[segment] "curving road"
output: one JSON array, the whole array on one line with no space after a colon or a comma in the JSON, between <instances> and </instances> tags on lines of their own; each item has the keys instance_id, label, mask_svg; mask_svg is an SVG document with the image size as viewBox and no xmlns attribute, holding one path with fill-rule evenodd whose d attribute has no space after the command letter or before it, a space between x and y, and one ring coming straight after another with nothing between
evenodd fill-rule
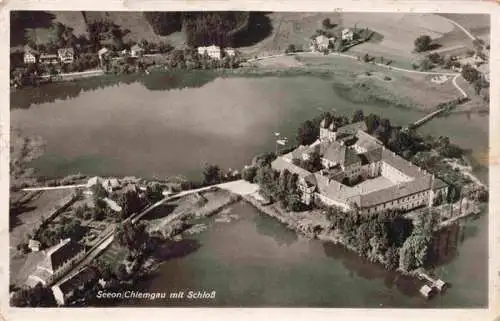
<instances>
[{"instance_id":1,"label":"curving road","mask_svg":"<svg viewBox=\"0 0 500 321\"><path fill-rule=\"evenodd\" d=\"M168 196L150 206L141 212L133 215L126 219L125 221L129 220L134 224L145 215L154 209L168 201L177 198L198 192L205 191L215 187L228 190L233 193L241 195L246 195L254 193L258 190L258 184L253 184L243 180L237 180L229 182L217 184L200 188L182 191L174 195ZM59 280L54 285L59 285L67 280L79 272L84 267L94 260L97 256L111 244L114 238L114 230L105 234L92 249L88 251L83 259L78 263Z\"/></svg>"},{"instance_id":2,"label":"curving road","mask_svg":"<svg viewBox=\"0 0 500 321\"><path fill-rule=\"evenodd\" d=\"M456 79L462 75L456 72L444 72L428 71L424 71L414 70L396 67L375 62L371 62L371 64L391 70L426 75L438 75L450 76L454 77L452 81L454 86L464 97L468 97L464 90L456 83ZM261 60L268 59L276 58L286 56L287 54L278 54L279 55L274 55L250 59L246 62L253 62ZM340 53L331 53L331 55L348 58L356 60L359 58L352 55ZM314 53L308 52L300 52L296 53L288 54L288 55L300 56L303 55L314 55ZM319 53L318 53L318 55L324 55Z\"/></svg>"},{"instance_id":3,"label":"curving road","mask_svg":"<svg viewBox=\"0 0 500 321\"><path fill-rule=\"evenodd\" d=\"M87 184L79 184L77 185L62 185L58 186L40 187L36 187L24 188L20 190L25 192L32 191L45 191L52 190L67 189L82 188L87 186Z\"/></svg>"},{"instance_id":4,"label":"curving road","mask_svg":"<svg viewBox=\"0 0 500 321\"><path fill-rule=\"evenodd\" d=\"M456 83L456 79L462 75L456 72L441 72L423 71L413 70L390 66L384 64L373 62L372 64L392 70L404 72L420 74L427 75L438 75L453 76L452 83L456 89L460 92L463 97L467 98L468 96L464 90ZM477 38L464 27L457 22L447 17L442 17L463 31L471 40L475 40ZM288 55L286 54L277 54L279 55L263 56L265 57L253 58L246 61L248 62L253 62L265 59L275 58L280 57ZM354 59L359 59L355 56L346 54L338 53L333 53L334 55ZM306 55L312 53L306 52L299 52L299 53L287 54L289 55Z\"/></svg>"},{"instance_id":5,"label":"curving road","mask_svg":"<svg viewBox=\"0 0 500 321\"><path fill-rule=\"evenodd\" d=\"M455 21L449 18L443 16L439 16L445 19L460 29L472 40L476 40L476 37L464 27Z\"/></svg>"}]
</instances>

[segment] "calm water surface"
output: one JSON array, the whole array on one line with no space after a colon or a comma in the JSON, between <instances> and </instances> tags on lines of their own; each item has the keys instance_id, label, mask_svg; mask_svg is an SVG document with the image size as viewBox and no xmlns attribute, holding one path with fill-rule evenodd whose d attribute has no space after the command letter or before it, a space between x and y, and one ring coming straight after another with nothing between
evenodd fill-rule
<instances>
[{"instance_id":1,"label":"calm water surface","mask_svg":"<svg viewBox=\"0 0 500 321\"><path fill-rule=\"evenodd\" d=\"M61 176L77 172L92 175L134 175L148 177L182 174L191 177L199 177L203 162L215 163L225 168L240 168L259 152L275 150L273 131L277 131L293 140L299 124L325 111L334 109L348 115L361 107L365 114L374 113L389 118L393 124L404 125L421 117L423 112L382 105L353 103L341 98L333 89L331 80L307 76L294 77L232 78L197 77L195 73L191 80L153 77L139 80L132 78L119 85L89 86L83 90L76 82L11 93L11 124L28 134L42 136L46 142L46 153L33 164L39 175ZM207 231L186 241L191 250L183 256L164 263L158 276L140 286L153 291L171 291L191 289L216 289L216 301L197 301L193 304L243 306L269 305L282 306L388 307L480 307L487 304L487 216L468 223L456 259L437 268L438 274L454 286L447 293L427 303L417 295L417 287L412 281L384 271L381 267L367 263L339 247L313 240L302 239L272 219L259 215L249 205L239 204L231 209L242 218L230 224L213 223ZM471 150L478 163L488 150L488 116L460 114L434 120L422 127L420 131L436 135L446 135L460 145ZM158 305L192 304L194 302L142 301L128 304ZM487 168L479 166L475 169L482 180L487 181ZM194 87L178 89L194 83Z\"/></svg>"},{"instance_id":2,"label":"calm water surface","mask_svg":"<svg viewBox=\"0 0 500 321\"><path fill-rule=\"evenodd\" d=\"M197 177L204 162L215 163L225 168L239 168L248 163L255 154L265 151L272 151L276 148L273 132L277 131L293 140L300 123L325 111L334 109L346 115L352 115L354 110L362 108L367 115L372 112L391 119L394 124L404 125L421 117L423 113L418 111L382 105L353 103L341 98L333 89L331 80L309 76L249 78L210 78L202 74L205 84L194 83L195 88L172 89L152 88L150 83L176 88L185 85L186 80L152 79L136 81L84 91L73 83L58 85L54 84L11 94L11 125L29 134L42 136L46 142L45 154L33 164L40 175L58 177L77 172L85 174L155 176L163 177L180 174L192 177ZM431 122L422 129L434 134L447 135L466 147L476 148L478 154L487 151L488 117L458 115Z\"/></svg>"},{"instance_id":3,"label":"calm water surface","mask_svg":"<svg viewBox=\"0 0 500 321\"><path fill-rule=\"evenodd\" d=\"M439 275L453 285L447 292L430 301L425 301L418 293L420 282L387 272L380 266L366 262L339 246L315 240L306 239L287 229L276 220L260 214L251 206L245 203L238 203L231 208L232 213L238 214L241 218L230 223L218 223L210 219L207 231L180 241L178 257L165 262L153 278L139 285L140 289L155 292L172 292L196 290L216 291L215 299L197 300L177 299L155 300L137 300L123 301L128 305L163 306L179 305L214 306L306 306L329 307L429 307L480 307L487 302L487 269L485 264L487 257L487 235L481 232L487 230L487 216L466 224L463 234L463 240L456 257L452 262L437 268Z\"/></svg>"}]
</instances>

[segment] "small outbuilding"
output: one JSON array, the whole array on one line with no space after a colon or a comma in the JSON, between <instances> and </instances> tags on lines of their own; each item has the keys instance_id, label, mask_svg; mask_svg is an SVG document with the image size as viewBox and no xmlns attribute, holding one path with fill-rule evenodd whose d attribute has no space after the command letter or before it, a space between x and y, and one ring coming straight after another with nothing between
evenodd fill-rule
<instances>
[{"instance_id":1,"label":"small outbuilding","mask_svg":"<svg viewBox=\"0 0 500 321\"><path fill-rule=\"evenodd\" d=\"M28 248L33 252L37 252L40 251L41 245L41 243L40 242L36 240L30 239L28 244Z\"/></svg>"},{"instance_id":2,"label":"small outbuilding","mask_svg":"<svg viewBox=\"0 0 500 321\"><path fill-rule=\"evenodd\" d=\"M427 299L431 298L434 294L433 288L427 285L423 285L420 289L419 291L421 295Z\"/></svg>"}]
</instances>

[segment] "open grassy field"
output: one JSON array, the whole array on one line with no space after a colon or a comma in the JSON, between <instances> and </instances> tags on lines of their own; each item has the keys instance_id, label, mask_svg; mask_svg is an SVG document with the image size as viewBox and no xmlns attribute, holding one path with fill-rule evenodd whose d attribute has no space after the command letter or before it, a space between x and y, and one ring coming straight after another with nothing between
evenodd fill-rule
<instances>
[{"instance_id":1,"label":"open grassy field","mask_svg":"<svg viewBox=\"0 0 500 321\"><path fill-rule=\"evenodd\" d=\"M453 25L442 17L432 14L398 13L304 13L276 12L267 15L271 22L273 29L270 36L254 46L243 48L244 52L251 54L259 53L262 55L286 49L289 44L293 44L307 48L310 37L316 30L322 28L323 19L328 18L337 26L334 30L346 27L368 28L380 34L384 37L377 43L369 42L352 48L351 50L360 52L375 51L380 55L386 55L392 59L403 57L407 60L413 58L412 52L414 39L423 34L427 34L434 39L441 37L454 29Z\"/></svg>"},{"instance_id":2,"label":"open grassy field","mask_svg":"<svg viewBox=\"0 0 500 321\"><path fill-rule=\"evenodd\" d=\"M58 22L73 29L73 34L76 36L87 36L87 26L81 11L47 11L45 12L37 12L30 21L28 21L23 24L23 28L16 27L14 31L11 34L11 46L17 46L21 45L26 41L32 41L39 44L45 44L56 39L52 26Z\"/></svg>"},{"instance_id":3,"label":"open grassy field","mask_svg":"<svg viewBox=\"0 0 500 321\"><path fill-rule=\"evenodd\" d=\"M29 233L31 233L34 227L41 223L42 217L46 217L54 208L54 206L70 195L74 192L72 189L63 189L59 190L44 191L35 198L28 203L24 205L23 209L15 216L16 222L11 222L10 241L10 246L14 248L19 244L23 242Z\"/></svg>"},{"instance_id":4,"label":"open grassy field","mask_svg":"<svg viewBox=\"0 0 500 321\"><path fill-rule=\"evenodd\" d=\"M367 100L378 97L387 100L391 100L397 102L401 105L411 105L421 109L426 109L433 108L439 103L456 98L459 94L457 90L452 84L451 78L442 84L437 84L430 81L431 76L414 73L407 73L399 71L386 69L372 64L362 62L352 59L330 55L309 54L296 57L302 64L306 68L330 71L333 75L334 82L340 86L351 87L348 94L354 99Z\"/></svg>"},{"instance_id":5,"label":"open grassy field","mask_svg":"<svg viewBox=\"0 0 500 321\"><path fill-rule=\"evenodd\" d=\"M290 12L274 12L266 15L272 27L272 32L267 38L252 46L240 48L242 52L251 55L257 55L264 56L284 51L289 44L294 44L298 47L307 49L310 38L317 29L321 29L323 19L328 18L334 23L339 20L339 13L312 13Z\"/></svg>"}]
</instances>

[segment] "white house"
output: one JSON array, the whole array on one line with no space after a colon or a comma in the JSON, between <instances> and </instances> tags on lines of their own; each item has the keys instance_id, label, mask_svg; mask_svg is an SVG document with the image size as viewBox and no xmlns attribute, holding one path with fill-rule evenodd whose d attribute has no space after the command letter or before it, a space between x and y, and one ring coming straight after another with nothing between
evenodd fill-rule
<instances>
[{"instance_id":1,"label":"white house","mask_svg":"<svg viewBox=\"0 0 500 321\"><path fill-rule=\"evenodd\" d=\"M231 57L235 56L236 52L234 48L225 48L225 50L224 51L227 56Z\"/></svg>"},{"instance_id":2,"label":"white house","mask_svg":"<svg viewBox=\"0 0 500 321\"><path fill-rule=\"evenodd\" d=\"M352 29L346 28L342 30L342 40L347 41L352 41L354 36L354 33Z\"/></svg>"},{"instance_id":3,"label":"white house","mask_svg":"<svg viewBox=\"0 0 500 321\"><path fill-rule=\"evenodd\" d=\"M40 251L41 244L40 242L36 240L30 239L28 244L29 250L30 248L32 252L36 252Z\"/></svg>"},{"instance_id":4,"label":"white house","mask_svg":"<svg viewBox=\"0 0 500 321\"><path fill-rule=\"evenodd\" d=\"M102 63L103 58L107 56L110 52L109 48L103 47L98 51L98 55L99 59L101 62Z\"/></svg>"},{"instance_id":5,"label":"white house","mask_svg":"<svg viewBox=\"0 0 500 321\"><path fill-rule=\"evenodd\" d=\"M214 59L221 59L221 49L220 47L215 45L211 45L211 46L202 47L198 47L198 52L200 55L204 55L206 54L210 57Z\"/></svg>"},{"instance_id":6,"label":"white house","mask_svg":"<svg viewBox=\"0 0 500 321\"><path fill-rule=\"evenodd\" d=\"M130 56L133 57L139 57L143 55L145 50L140 45L136 44L130 48Z\"/></svg>"},{"instance_id":7,"label":"white house","mask_svg":"<svg viewBox=\"0 0 500 321\"><path fill-rule=\"evenodd\" d=\"M25 64L32 64L36 63L36 57L34 53L30 52L25 52L24 55L23 59Z\"/></svg>"},{"instance_id":8,"label":"white house","mask_svg":"<svg viewBox=\"0 0 500 321\"><path fill-rule=\"evenodd\" d=\"M62 49L58 49L58 56L61 62L66 64L68 63L72 63L74 60L74 52L73 48L60 48Z\"/></svg>"},{"instance_id":9,"label":"white house","mask_svg":"<svg viewBox=\"0 0 500 321\"><path fill-rule=\"evenodd\" d=\"M105 188L108 193L111 193L116 190L120 189L121 186L119 182L116 178L109 178L111 179L107 179L102 182L102 186Z\"/></svg>"},{"instance_id":10,"label":"white house","mask_svg":"<svg viewBox=\"0 0 500 321\"><path fill-rule=\"evenodd\" d=\"M25 64L32 64L36 63L37 59L37 52L29 46L27 44L24 48L24 55L23 59Z\"/></svg>"},{"instance_id":11,"label":"white house","mask_svg":"<svg viewBox=\"0 0 500 321\"><path fill-rule=\"evenodd\" d=\"M41 53L39 59L40 63L47 64L56 64L59 62L58 57L59 56L55 54Z\"/></svg>"}]
</instances>

